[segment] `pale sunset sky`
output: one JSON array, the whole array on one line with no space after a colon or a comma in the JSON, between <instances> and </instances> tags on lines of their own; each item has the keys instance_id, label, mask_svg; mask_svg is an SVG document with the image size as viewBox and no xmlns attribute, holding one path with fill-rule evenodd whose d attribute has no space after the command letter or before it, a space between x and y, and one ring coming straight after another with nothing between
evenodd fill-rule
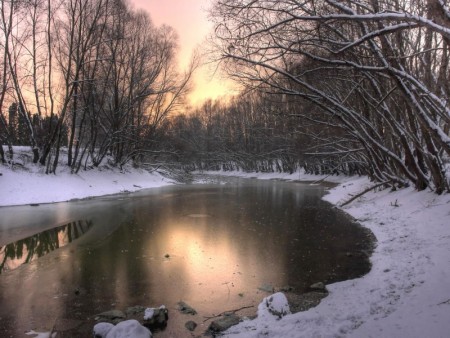
<instances>
[{"instance_id":1,"label":"pale sunset sky","mask_svg":"<svg viewBox=\"0 0 450 338\"><path fill-rule=\"evenodd\" d=\"M167 24L175 29L179 37L179 61L181 70L185 69L189 63L193 52L197 47L201 53L205 40L213 25L208 20L207 10L211 5L212 0L128 0L133 4L136 9L140 8L145 10L149 13L152 20L156 26ZM233 94L232 83L219 74L219 72L214 72L214 66L203 66L195 73L193 90L189 98L190 104L195 105L200 104L204 101L209 98L213 99L219 97Z\"/></svg>"}]
</instances>

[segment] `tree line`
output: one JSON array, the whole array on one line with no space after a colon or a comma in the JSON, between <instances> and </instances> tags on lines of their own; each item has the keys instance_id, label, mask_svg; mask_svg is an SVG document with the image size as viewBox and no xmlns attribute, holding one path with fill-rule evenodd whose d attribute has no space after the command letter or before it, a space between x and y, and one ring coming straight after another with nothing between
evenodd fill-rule
<instances>
[{"instance_id":1,"label":"tree line","mask_svg":"<svg viewBox=\"0 0 450 338\"><path fill-rule=\"evenodd\" d=\"M156 27L146 12L134 10L125 0L1 0L0 19L0 143L9 146L6 155L0 146L0 160L4 163L11 160L14 155L12 145L19 143L30 145L33 150L33 162L45 166L47 173L55 172L63 145L67 145L67 164L74 173L87 165L98 166L107 159L114 165L121 166L128 162L139 163L145 155L154 149L156 131L168 115L182 104L195 63L183 75L176 71L177 37L173 29L167 26Z\"/></svg>"},{"instance_id":2,"label":"tree line","mask_svg":"<svg viewBox=\"0 0 450 338\"><path fill-rule=\"evenodd\" d=\"M335 157L337 161L359 166L374 180L397 186L413 185L419 190L430 188L438 193L450 190L448 172L450 149L449 69L450 13L448 0L365 0L361 1L309 0L302 1L284 0L251 0L216 1L211 13L215 24L215 47L223 64L230 75L250 88L264 92L268 96L276 96L281 103L276 112L286 120L294 116L317 127L305 132L320 144L322 148L312 151L325 160ZM331 134L324 132L328 127L335 131Z\"/></svg>"},{"instance_id":3,"label":"tree line","mask_svg":"<svg viewBox=\"0 0 450 338\"><path fill-rule=\"evenodd\" d=\"M328 125L324 126L306 122L295 115L287 113L288 105L281 96L254 91L249 93L245 92L228 100L207 101L199 107L194 109L187 115L177 115L167 120L165 136L166 154L173 154L164 160L165 163L174 163L183 170L239 170L253 172L284 172L293 173L300 169L311 174L364 174L367 168L357 159L350 155L338 156L342 153L330 153L337 147L347 153L352 141L339 129ZM289 109L305 109L305 107L294 107L290 102ZM329 152L326 157L317 154Z\"/></svg>"}]
</instances>

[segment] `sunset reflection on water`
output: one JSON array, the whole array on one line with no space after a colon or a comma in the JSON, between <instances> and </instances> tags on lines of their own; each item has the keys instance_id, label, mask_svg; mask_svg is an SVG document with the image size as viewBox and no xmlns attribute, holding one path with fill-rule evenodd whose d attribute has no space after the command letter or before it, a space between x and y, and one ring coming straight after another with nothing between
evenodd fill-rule
<instances>
[{"instance_id":1,"label":"sunset reflection on water","mask_svg":"<svg viewBox=\"0 0 450 338\"><path fill-rule=\"evenodd\" d=\"M169 326L159 337L179 336L185 332L184 323L190 319L202 324L205 318L224 311L253 306L240 315L255 315L257 305L271 290L289 286L300 292L316 281L330 282L356 276L368 271L367 257L347 252L356 252L365 246L366 234L320 199L324 187L278 182L237 181L237 184L169 187L131 195L119 199L114 197L84 202L61 205L72 218L93 220L91 229L74 242L17 269L0 276L0 332L18 336L25 331L39 326L50 329L54 326L81 334L90 332L96 314L113 309L125 310L129 306L141 305L155 307L164 304L169 308ZM182 300L195 308L199 314L187 317L176 310L177 303ZM51 208L47 205L43 225L48 227L47 221ZM58 214L58 205L54 205L53 213Z\"/></svg>"}]
</instances>

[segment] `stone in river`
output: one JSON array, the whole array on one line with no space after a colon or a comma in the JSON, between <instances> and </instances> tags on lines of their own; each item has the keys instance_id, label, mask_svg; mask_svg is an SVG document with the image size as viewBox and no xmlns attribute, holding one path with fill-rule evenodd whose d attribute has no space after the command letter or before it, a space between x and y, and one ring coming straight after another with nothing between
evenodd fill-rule
<instances>
[{"instance_id":1,"label":"stone in river","mask_svg":"<svg viewBox=\"0 0 450 338\"><path fill-rule=\"evenodd\" d=\"M197 313L198 312L186 303L182 301L181 301L179 302L178 303L178 307L179 311L185 314L187 314L196 315Z\"/></svg>"},{"instance_id":2,"label":"stone in river","mask_svg":"<svg viewBox=\"0 0 450 338\"><path fill-rule=\"evenodd\" d=\"M166 327L167 326L168 316L168 312L167 308L163 305L158 308L148 308L145 310L144 319L143 325L151 329L162 329Z\"/></svg>"},{"instance_id":3,"label":"stone in river","mask_svg":"<svg viewBox=\"0 0 450 338\"><path fill-rule=\"evenodd\" d=\"M115 324L126 319L126 316L122 311L118 310L110 310L112 311L107 311L99 314L95 316L95 321L100 321L107 322Z\"/></svg>"},{"instance_id":4,"label":"stone in river","mask_svg":"<svg viewBox=\"0 0 450 338\"><path fill-rule=\"evenodd\" d=\"M315 283L310 286L310 289L314 291L328 292L327 291L325 284L322 282L317 282L319 283Z\"/></svg>"},{"instance_id":5,"label":"stone in river","mask_svg":"<svg viewBox=\"0 0 450 338\"><path fill-rule=\"evenodd\" d=\"M234 314L229 314L231 315L226 315L219 318L211 322L210 327L209 325L208 332L210 332L215 333L224 331L240 322L240 317Z\"/></svg>"},{"instance_id":6,"label":"stone in river","mask_svg":"<svg viewBox=\"0 0 450 338\"><path fill-rule=\"evenodd\" d=\"M194 331L196 329L197 325L197 323L193 321L189 321L185 323L185 327L190 331Z\"/></svg>"}]
</instances>

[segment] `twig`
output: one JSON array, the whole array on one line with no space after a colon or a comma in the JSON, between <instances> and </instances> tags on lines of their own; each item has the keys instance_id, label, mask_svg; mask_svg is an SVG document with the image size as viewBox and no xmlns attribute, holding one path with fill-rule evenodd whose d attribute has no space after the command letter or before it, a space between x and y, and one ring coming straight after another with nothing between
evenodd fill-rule
<instances>
[{"instance_id":1,"label":"twig","mask_svg":"<svg viewBox=\"0 0 450 338\"><path fill-rule=\"evenodd\" d=\"M207 318L202 322L204 323L209 320L211 319L220 317L226 314L232 313L234 314L239 311L245 309L252 308L255 306L251 305L253 306L245 306L234 310L226 311L223 312L217 315L211 316L204 316L204 318Z\"/></svg>"},{"instance_id":2,"label":"twig","mask_svg":"<svg viewBox=\"0 0 450 338\"><path fill-rule=\"evenodd\" d=\"M390 205L394 207L399 207L397 198L393 204L391 201Z\"/></svg>"},{"instance_id":3,"label":"twig","mask_svg":"<svg viewBox=\"0 0 450 338\"><path fill-rule=\"evenodd\" d=\"M360 193L356 195L347 201L341 204L340 207L342 207L348 204L349 204L356 199L369 192L372 190L377 188L383 185L385 185L391 182L392 181L385 181L370 187L366 189Z\"/></svg>"},{"instance_id":4,"label":"twig","mask_svg":"<svg viewBox=\"0 0 450 338\"><path fill-rule=\"evenodd\" d=\"M447 300L442 302L436 305L450 304L450 299Z\"/></svg>"}]
</instances>

